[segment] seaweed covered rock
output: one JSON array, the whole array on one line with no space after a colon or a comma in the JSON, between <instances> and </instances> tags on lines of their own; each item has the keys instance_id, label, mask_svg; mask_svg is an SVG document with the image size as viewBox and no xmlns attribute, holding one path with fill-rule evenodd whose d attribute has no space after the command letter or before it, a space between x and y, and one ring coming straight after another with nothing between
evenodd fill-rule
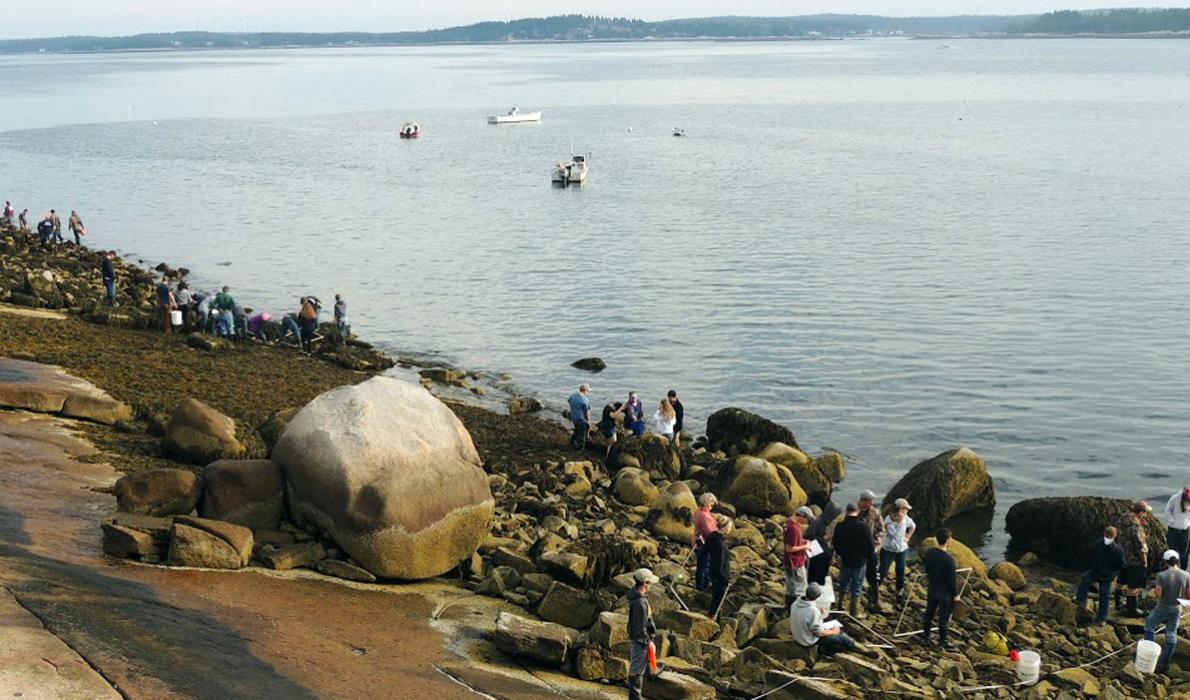
<instances>
[{"instance_id":1,"label":"seaweed covered rock","mask_svg":"<svg viewBox=\"0 0 1190 700\"><path fill-rule=\"evenodd\" d=\"M884 500L887 505L899 498L906 498L913 506L913 517L919 528L925 531L936 529L951 518L962 513L993 507L995 503L994 486L983 460L970 449L963 447L940 454L918 464L890 489Z\"/></svg>"},{"instance_id":2,"label":"seaweed covered rock","mask_svg":"<svg viewBox=\"0 0 1190 700\"><path fill-rule=\"evenodd\" d=\"M163 439L163 448L166 454L191 464L204 465L220 459L235 459L243 455L245 449L237 439L235 422L229 417L220 413L204 403L195 399L188 399L177 406L172 414Z\"/></svg>"},{"instance_id":3,"label":"seaweed covered rock","mask_svg":"<svg viewBox=\"0 0 1190 700\"><path fill-rule=\"evenodd\" d=\"M659 494L652 504L645 521L654 534L687 545L693 536L693 515L697 508L695 498L688 485L683 482L674 482Z\"/></svg>"},{"instance_id":4,"label":"seaweed covered rock","mask_svg":"<svg viewBox=\"0 0 1190 700\"><path fill-rule=\"evenodd\" d=\"M630 436L619 439L613 447L608 459L608 467L613 471L625 468L637 468L646 472L655 479L672 480L678 479L682 471L682 460L680 452L663 436L650 433L639 437Z\"/></svg>"},{"instance_id":5,"label":"seaweed covered rock","mask_svg":"<svg viewBox=\"0 0 1190 700\"><path fill-rule=\"evenodd\" d=\"M1027 499L1012 506L1006 516L1006 529L1011 536L1010 549L1018 552L1029 551L1050 562L1065 566L1083 568L1090 564L1095 543L1099 542L1104 528L1118 523L1122 515L1128 512L1133 502L1127 499L1082 496ZM1153 514L1144 516L1150 554L1150 566L1155 567L1159 562L1159 555L1166 547L1165 528Z\"/></svg>"},{"instance_id":6,"label":"seaweed covered rock","mask_svg":"<svg viewBox=\"0 0 1190 700\"><path fill-rule=\"evenodd\" d=\"M119 510L124 512L155 516L163 516L190 513L197 507L202 491L201 481L195 473L185 469L157 469L137 472L123 476L116 482L114 489Z\"/></svg>"},{"instance_id":7,"label":"seaweed covered rock","mask_svg":"<svg viewBox=\"0 0 1190 700\"><path fill-rule=\"evenodd\" d=\"M776 514L791 515L799 507L807 503L808 497L788 468L756 457L740 456L719 465L712 481L712 489L720 499L734 506L738 513L766 517Z\"/></svg>"},{"instance_id":8,"label":"seaweed covered rock","mask_svg":"<svg viewBox=\"0 0 1190 700\"><path fill-rule=\"evenodd\" d=\"M285 469L291 513L298 521L320 526L355 560L378 577L420 579L441 575L472 555L488 533L495 506L480 459L467 430L448 407L418 385L386 377L376 377L358 385L340 387L315 398L295 415L273 450L273 460Z\"/></svg>"},{"instance_id":9,"label":"seaweed covered rock","mask_svg":"<svg viewBox=\"0 0 1190 700\"><path fill-rule=\"evenodd\" d=\"M819 469L816 460L798 449L782 443L770 443L758 454L759 458L787 468L805 492L810 503L822 506L829 501L833 488L832 480Z\"/></svg>"},{"instance_id":10,"label":"seaweed covered rock","mask_svg":"<svg viewBox=\"0 0 1190 700\"><path fill-rule=\"evenodd\" d=\"M988 574L988 568L975 552L957 539L953 538L949 541L947 552L956 560L957 569L972 569L972 575L982 578L986 578ZM933 537L928 537L921 542L919 551L922 555L929 550L937 547L937 539Z\"/></svg>"},{"instance_id":11,"label":"seaweed covered rock","mask_svg":"<svg viewBox=\"0 0 1190 700\"><path fill-rule=\"evenodd\" d=\"M284 514L284 480L281 468L270 460L221 460L208 465L204 471L205 488L201 508L202 517L238 524L255 530L259 529L272 530L279 526Z\"/></svg>"},{"instance_id":12,"label":"seaweed covered rock","mask_svg":"<svg viewBox=\"0 0 1190 700\"><path fill-rule=\"evenodd\" d=\"M799 448L794 434L787 428L756 414L739 408L730 407L719 410L707 419L707 432L708 446L712 451L721 450L730 455L743 454L756 454L768 443L782 443L793 448Z\"/></svg>"}]
</instances>

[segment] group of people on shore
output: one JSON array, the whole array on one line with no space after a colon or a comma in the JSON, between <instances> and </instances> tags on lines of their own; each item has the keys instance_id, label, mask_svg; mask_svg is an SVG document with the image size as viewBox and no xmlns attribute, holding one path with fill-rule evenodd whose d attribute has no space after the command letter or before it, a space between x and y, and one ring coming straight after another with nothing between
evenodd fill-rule
<instances>
[{"instance_id":1,"label":"group of people on shore","mask_svg":"<svg viewBox=\"0 0 1190 700\"><path fill-rule=\"evenodd\" d=\"M593 423L588 384L584 383L568 399L569 416L573 426L573 431L570 446L577 450L585 450L588 437L597 430L607 443L606 454L609 455L618 438L618 426L622 425L624 432L639 437L647 432L644 406L636 391L630 391L625 402L614 401L604 405L599 423ZM670 390L660 402L652 417L655 432L664 437L676 448L680 447L681 438L684 428L684 407L675 390Z\"/></svg>"},{"instance_id":2,"label":"group of people on shore","mask_svg":"<svg viewBox=\"0 0 1190 700\"><path fill-rule=\"evenodd\" d=\"M51 209L42 216L36 225L36 232L43 247L66 242L63 236L61 220L55 209ZM18 215L12 202L6 199L2 215L9 227L16 228L20 233L32 234L29 223L29 211L26 207ZM68 219L67 229L73 234L75 246L82 246L81 237L86 235L87 231L77 211L72 210Z\"/></svg>"}]
</instances>

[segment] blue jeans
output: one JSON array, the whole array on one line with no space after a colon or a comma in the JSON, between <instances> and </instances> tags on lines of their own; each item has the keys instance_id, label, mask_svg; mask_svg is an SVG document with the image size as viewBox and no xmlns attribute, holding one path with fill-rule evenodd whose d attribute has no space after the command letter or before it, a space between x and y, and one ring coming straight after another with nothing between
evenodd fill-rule
<instances>
[{"instance_id":1,"label":"blue jeans","mask_svg":"<svg viewBox=\"0 0 1190 700\"><path fill-rule=\"evenodd\" d=\"M589 422L579 419L574 422L572 438L569 445L576 450L584 450L586 446L586 442L589 431Z\"/></svg>"},{"instance_id":2,"label":"blue jeans","mask_svg":"<svg viewBox=\"0 0 1190 700\"><path fill-rule=\"evenodd\" d=\"M704 591L710 586L710 576L709 565L710 561L709 552L703 547L699 547L696 551L696 567L695 586L697 590Z\"/></svg>"},{"instance_id":3,"label":"blue jeans","mask_svg":"<svg viewBox=\"0 0 1190 700\"><path fill-rule=\"evenodd\" d=\"M300 328L296 321L290 316L284 316L282 320L282 338L284 338L286 334L292 332L295 338L296 343L300 347L302 343L302 340Z\"/></svg>"},{"instance_id":4,"label":"blue jeans","mask_svg":"<svg viewBox=\"0 0 1190 700\"><path fill-rule=\"evenodd\" d=\"M883 581L885 580L891 564L896 562L896 589L898 593L904 590L905 582L905 575L907 551L901 552L894 552L881 548L880 555L879 580Z\"/></svg>"},{"instance_id":5,"label":"blue jeans","mask_svg":"<svg viewBox=\"0 0 1190 700\"><path fill-rule=\"evenodd\" d=\"M116 295L115 278L104 278L103 281L105 288L107 302L109 306L114 304Z\"/></svg>"},{"instance_id":6,"label":"blue jeans","mask_svg":"<svg viewBox=\"0 0 1190 700\"><path fill-rule=\"evenodd\" d=\"M1102 622L1107 620L1112 596L1112 585L1115 579L1114 575L1109 578L1099 578L1098 572L1088 571L1083 573L1076 594L1076 601L1080 607L1085 606L1091 585L1097 582L1099 587L1098 612L1095 621Z\"/></svg>"},{"instance_id":7,"label":"blue jeans","mask_svg":"<svg viewBox=\"0 0 1190 700\"><path fill-rule=\"evenodd\" d=\"M817 645L819 651L822 655L829 656L838 653L854 651L855 645L855 641L846 634L842 633L828 637L823 637L818 640Z\"/></svg>"},{"instance_id":8,"label":"blue jeans","mask_svg":"<svg viewBox=\"0 0 1190 700\"><path fill-rule=\"evenodd\" d=\"M839 588L840 598L845 595L849 594L857 598L862 594L864 580L866 569L866 563L857 567L850 567L840 564L840 577Z\"/></svg>"},{"instance_id":9,"label":"blue jeans","mask_svg":"<svg viewBox=\"0 0 1190 700\"><path fill-rule=\"evenodd\" d=\"M639 437L644 435L645 431L645 423L642 419L633 423L632 427L632 431L633 435Z\"/></svg>"},{"instance_id":10,"label":"blue jeans","mask_svg":"<svg viewBox=\"0 0 1190 700\"><path fill-rule=\"evenodd\" d=\"M346 316L336 320L337 327L342 340L346 341L348 337L349 328Z\"/></svg>"},{"instance_id":11,"label":"blue jeans","mask_svg":"<svg viewBox=\"0 0 1190 700\"><path fill-rule=\"evenodd\" d=\"M218 335L229 338L234 335L234 318L233 314L230 310L220 311L218 322Z\"/></svg>"},{"instance_id":12,"label":"blue jeans","mask_svg":"<svg viewBox=\"0 0 1190 700\"><path fill-rule=\"evenodd\" d=\"M1156 629L1165 623L1165 643L1158 661L1159 666L1167 665L1177 645L1177 634L1181 611L1181 607L1168 608L1160 604L1154 608L1145 621L1144 632L1144 640L1154 641Z\"/></svg>"}]
</instances>

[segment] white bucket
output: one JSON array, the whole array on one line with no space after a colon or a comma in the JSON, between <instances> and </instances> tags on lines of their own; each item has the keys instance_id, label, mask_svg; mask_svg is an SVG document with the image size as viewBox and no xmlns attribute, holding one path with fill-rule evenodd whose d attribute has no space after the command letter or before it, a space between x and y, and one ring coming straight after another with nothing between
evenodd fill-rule
<instances>
[{"instance_id":1,"label":"white bucket","mask_svg":"<svg viewBox=\"0 0 1190 700\"><path fill-rule=\"evenodd\" d=\"M174 326L181 326L183 322L182 313L180 310L171 310L171 324Z\"/></svg>"},{"instance_id":2,"label":"white bucket","mask_svg":"<svg viewBox=\"0 0 1190 700\"><path fill-rule=\"evenodd\" d=\"M824 582L821 588L821 595L819 599L815 601L815 605L822 612L824 616L828 615L832 605L836 599L833 587L833 582L830 576L826 576Z\"/></svg>"},{"instance_id":3,"label":"white bucket","mask_svg":"<svg viewBox=\"0 0 1190 700\"><path fill-rule=\"evenodd\" d=\"M1041 658L1039 653L1034 651L1021 651L1016 671L1018 681L1026 685L1033 685L1038 682L1040 673Z\"/></svg>"},{"instance_id":4,"label":"white bucket","mask_svg":"<svg viewBox=\"0 0 1190 700\"><path fill-rule=\"evenodd\" d=\"M1161 645L1156 642L1147 640L1138 641L1135 658L1135 665L1138 671L1142 673L1149 674L1154 673L1161 651Z\"/></svg>"}]
</instances>

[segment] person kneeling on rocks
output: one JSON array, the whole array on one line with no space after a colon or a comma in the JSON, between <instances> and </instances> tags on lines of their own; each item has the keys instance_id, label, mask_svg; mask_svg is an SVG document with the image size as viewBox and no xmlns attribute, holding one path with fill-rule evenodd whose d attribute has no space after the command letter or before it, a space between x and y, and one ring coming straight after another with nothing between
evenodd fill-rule
<instances>
[{"instance_id":1,"label":"person kneeling on rocks","mask_svg":"<svg viewBox=\"0 0 1190 700\"><path fill-rule=\"evenodd\" d=\"M647 595L651 586L660 580L647 568L641 568L634 572L633 577L635 585L626 595L629 604L627 630L630 643L630 660L628 684L628 700L643 700L643 685L644 677L649 667L649 649L657 632L656 626L651 616L651 609ZM663 667L658 669L657 673L663 671Z\"/></svg>"},{"instance_id":2,"label":"person kneeling on rocks","mask_svg":"<svg viewBox=\"0 0 1190 700\"><path fill-rule=\"evenodd\" d=\"M842 652L856 651L859 645L843 631L842 624L837 621L824 622L822 612L814 602L820 598L822 591L818 584L812 583L807 586L805 594L795 602L791 610L790 621L791 634L795 642L805 648L816 646L823 655L831 655Z\"/></svg>"}]
</instances>

